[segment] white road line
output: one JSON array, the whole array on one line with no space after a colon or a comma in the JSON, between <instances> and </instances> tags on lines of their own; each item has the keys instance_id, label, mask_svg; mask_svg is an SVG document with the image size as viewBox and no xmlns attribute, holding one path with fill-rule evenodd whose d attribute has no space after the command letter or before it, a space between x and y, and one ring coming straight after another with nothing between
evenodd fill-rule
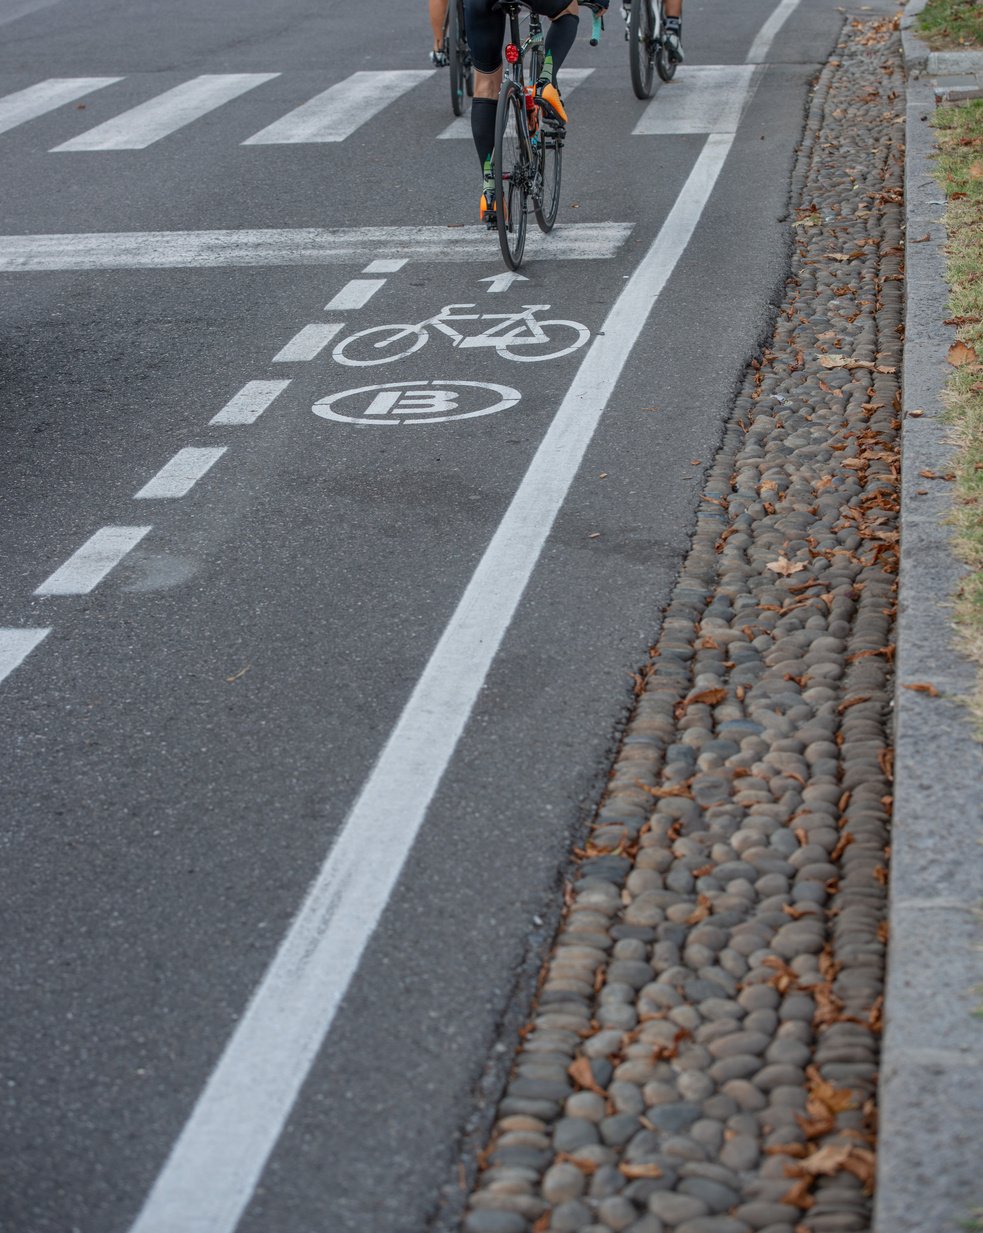
<instances>
[{"instance_id":1,"label":"white road line","mask_svg":"<svg viewBox=\"0 0 983 1233\"><path fill-rule=\"evenodd\" d=\"M183 497L203 477L225 452L227 447L187 447L182 449L150 480L134 495L134 499L171 499Z\"/></svg>"},{"instance_id":2,"label":"white road line","mask_svg":"<svg viewBox=\"0 0 983 1233\"><path fill-rule=\"evenodd\" d=\"M81 270L191 268L343 264L370 260L381 250L403 260L434 262L475 262L502 263L498 247L482 225L463 227L371 227L324 229L175 232L141 232L0 236L0 273ZM548 237L535 230L528 234L526 250L530 260L540 256L553 260L607 259L615 256L632 231L631 223L601 222L558 225Z\"/></svg>"},{"instance_id":3,"label":"white road line","mask_svg":"<svg viewBox=\"0 0 983 1233\"><path fill-rule=\"evenodd\" d=\"M151 530L151 526L107 526L98 531L43 583L35 590L34 595L77 595L90 593L98 584L144 537Z\"/></svg>"},{"instance_id":4,"label":"white road line","mask_svg":"<svg viewBox=\"0 0 983 1233\"><path fill-rule=\"evenodd\" d=\"M211 426L252 424L269 406L274 400L290 383L290 379L249 381L209 422Z\"/></svg>"},{"instance_id":5,"label":"white road line","mask_svg":"<svg viewBox=\"0 0 983 1233\"><path fill-rule=\"evenodd\" d=\"M323 349L345 326L341 323L314 323L303 327L273 358L273 362L296 362L314 360Z\"/></svg>"},{"instance_id":6,"label":"white road line","mask_svg":"<svg viewBox=\"0 0 983 1233\"><path fill-rule=\"evenodd\" d=\"M350 281L342 287L329 303L325 306L325 310L352 310L361 308L385 285L386 279L356 279Z\"/></svg>"},{"instance_id":7,"label":"white road line","mask_svg":"<svg viewBox=\"0 0 983 1233\"><path fill-rule=\"evenodd\" d=\"M384 108L408 91L433 75L434 70L398 70L394 71L360 71L318 95L246 140L241 144L254 145L342 142Z\"/></svg>"},{"instance_id":8,"label":"white road line","mask_svg":"<svg viewBox=\"0 0 983 1233\"><path fill-rule=\"evenodd\" d=\"M403 268L407 263L406 259L391 260L384 259L372 261L362 272L366 274L388 274L397 272Z\"/></svg>"},{"instance_id":9,"label":"white road line","mask_svg":"<svg viewBox=\"0 0 983 1233\"><path fill-rule=\"evenodd\" d=\"M565 102L573 92L594 72L594 68L580 69L572 69L564 68L561 72L559 80L562 96ZM465 114L455 119L438 135L438 139L444 140L451 139L472 139L470 114Z\"/></svg>"},{"instance_id":10,"label":"white road line","mask_svg":"<svg viewBox=\"0 0 983 1233\"><path fill-rule=\"evenodd\" d=\"M710 137L658 236L618 297L588 352L516 494L287 935L218 1064L133 1227L133 1233L232 1233L242 1215L397 881L492 662L603 411L650 312L693 233L733 142L732 135Z\"/></svg>"},{"instance_id":11,"label":"white road line","mask_svg":"<svg viewBox=\"0 0 983 1233\"><path fill-rule=\"evenodd\" d=\"M708 66L702 65L688 66L674 81L671 89L658 91L643 113L633 131L633 135L668 135L730 133L736 132L748 94L755 66L746 64L741 65Z\"/></svg>"},{"instance_id":12,"label":"white road line","mask_svg":"<svg viewBox=\"0 0 983 1233\"><path fill-rule=\"evenodd\" d=\"M144 149L240 95L276 77L278 73L202 75L175 87L52 149L56 152L127 150Z\"/></svg>"},{"instance_id":13,"label":"white road line","mask_svg":"<svg viewBox=\"0 0 983 1233\"><path fill-rule=\"evenodd\" d=\"M99 89L120 81L121 77L90 77L86 78L55 78L46 80L6 96L0 99L0 133L6 132L20 125Z\"/></svg>"},{"instance_id":14,"label":"white road line","mask_svg":"<svg viewBox=\"0 0 983 1233\"><path fill-rule=\"evenodd\" d=\"M766 61L773 42L779 31L793 11L798 7L800 0L781 0L776 9L766 21L759 32L746 59L746 63L753 64L761 64Z\"/></svg>"},{"instance_id":15,"label":"white road line","mask_svg":"<svg viewBox=\"0 0 983 1233\"><path fill-rule=\"evenodd\" d=\"M8 23L28 14L60 2L60 0L0 0L0 25Z\"/></svg>"},{"instance_id":16,"label":"white road line","mask_svg":"<svg viewBox=\"0 0 983 1233\"><path fill-rule=\"evenodd\" d=\"M0 628L0 683L4 680L51 631L50 627L32 629Z\"/></svg>"}]
</instances>

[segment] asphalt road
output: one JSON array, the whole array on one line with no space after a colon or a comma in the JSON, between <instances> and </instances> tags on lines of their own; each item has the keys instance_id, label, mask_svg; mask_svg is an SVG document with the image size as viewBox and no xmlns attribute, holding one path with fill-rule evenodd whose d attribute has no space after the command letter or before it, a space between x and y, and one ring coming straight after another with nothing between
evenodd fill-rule
<instances>
[{"instance_id":1,"label":"asphalt road","mask_svg":"<svg viewBox=\"0 0 983 1233\"><path fill-rule=\"evenodd\" d=\"M786 266L788 181L813 78L844 20L834 0L686 0L686 65L650 105L633 98L618 13L597 50L582 36L568 64L582 71L572 101L558 233L529 256L522 280L505 286L496 242L476 227L477 163L468 138L442 137L452 120L446 76L428 72L425 7L382 0L249 2L0 0L0 908L5 956L0 1004L0 1123L5 1159L0 1225L8 1233L420 1232L450 1219L465 1133L494 1084L557 909L560 870L596 801L688 535L735 384L765 333ZM462 341L532 304L550 340L534 363ZM360 330L427 321L449 306L476 317L431 328L415 353L383 363ZM315 132L272 127L335 85ZM418 74L358 80L385 106L351 100L353 73ZM755 67L762 28L777 9L786 17ZM695 132L659 132L677 112Z\"/></svg>"}]
</instances>

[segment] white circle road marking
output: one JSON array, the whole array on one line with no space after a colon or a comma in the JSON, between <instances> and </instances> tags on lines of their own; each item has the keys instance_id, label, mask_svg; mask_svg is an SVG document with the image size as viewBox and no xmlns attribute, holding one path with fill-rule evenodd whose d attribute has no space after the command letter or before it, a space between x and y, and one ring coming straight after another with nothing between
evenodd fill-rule
<instances>
[{"instance_id":1,"label":"white circle road marking","mask_svg":"<svg viewBox=\"0 0 983 1233\"><path fill-rule=\"evenodd\" d=\"M491 383L453 380L414 380L372 385L346 390L319 400L312 407L313 413L323 418L351 424L385 426L440 423L492 414L513 406L521 400L520 392L510 387ZM471 410L458 410L461 394L454 387L462 387L462 391L490 391L499 398L494 403ZM335 407L338 402L364 395L350 411L342 412Z\"/></svg>"}]
</instances>

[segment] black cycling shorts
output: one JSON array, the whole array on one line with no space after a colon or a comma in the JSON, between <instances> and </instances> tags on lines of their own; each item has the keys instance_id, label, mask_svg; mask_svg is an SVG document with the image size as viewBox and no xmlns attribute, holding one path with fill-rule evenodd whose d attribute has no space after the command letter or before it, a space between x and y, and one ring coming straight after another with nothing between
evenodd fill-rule
<instances>
[{"instance_id":1,"label":"black cycling shorts","mask_svg":"<svg viewBox=\"0 0 983 1233\"><path fill-rule=\"evenodd\" d=\"M498 9L493 9L494 0L464 0L466 37L474 67L484 73L494 73L502 64L502 52L506 29L506 14ZM554 19L569 6L570 0L525 0L538 14Z\"/></svg>"}]
</instances>

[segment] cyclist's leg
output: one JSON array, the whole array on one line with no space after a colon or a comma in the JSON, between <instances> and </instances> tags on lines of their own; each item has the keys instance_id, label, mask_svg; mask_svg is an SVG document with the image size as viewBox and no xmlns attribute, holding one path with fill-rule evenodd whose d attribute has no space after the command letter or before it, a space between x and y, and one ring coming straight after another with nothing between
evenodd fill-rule
<instances>
[{"instance_id":1,"label":"cyclist's leg","mask_svg":"<svg viewBox=\"0 0 983 1233\"><path fill-rule=\"evenodd\" d=\"M448 9L448 0L429 0L428 8L430 22L433 34L433 50L431 54L431 60L435 65L442 66L447 64L446 50L443 46L443 35Z\"/></svg>"},{"instance_id":2,"label":"cyclist's leg","mask_svg":"<svg viewBox=\"0 0 983 1233\"><path fill-rule=\"evenodd\" d=\"M494 178L492 165L498 97L502 80L502 47L505 30L505 16L501 11L492 9L492 0L465 0L465 29L474 69L474 94L471 112L471 127L475 148L482 168L483 190L480 210L483 221L494 224Z\"/></svg>"},{"instance_id":3,"label":"cyclist's leg","mask_svg":"<svg viewBox=\"0 0 983 1233\"><path fill-rule=\"evenodd\" d=\"M664 8L665 16L665 34L667 48L672 59L679 63L683 62L684 56L681 41L681 30L682 0L665 0Z\"/></svg>"},{"instance_id":4,"label":"cyclist's leg","mask_svg":"<svg viewBox=\"0 0 983 1233\"><path fill-rule=\"evenodd\" d=\"M544 62L542 72L536 84L536 98L545 113L555 119L564 122L568 119L558 90L557 75L576 39L579 21L577 0L534 0L534 7L552 20L544 42Z\"/></svg>"}]
</instances>

